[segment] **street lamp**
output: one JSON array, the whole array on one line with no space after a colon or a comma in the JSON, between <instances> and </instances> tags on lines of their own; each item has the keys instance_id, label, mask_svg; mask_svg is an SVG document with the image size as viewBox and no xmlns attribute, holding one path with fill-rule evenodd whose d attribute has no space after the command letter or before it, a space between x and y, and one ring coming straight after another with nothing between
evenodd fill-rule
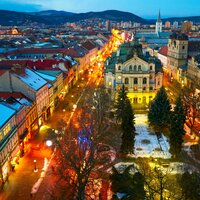
<instances>
[{"instance_id":1,"label":"street lamp","mask_svg":"<svg viewBox=\"0 0 200 200\"><path fill-rule=\"evenodd\" d=\"M52 146L52 141L51 140L47 140L46 143L47 146L50 147Z\"/></svg>"},{"instance_id":2,"label":"street lamp","mask_svg":"<svg viewBox=\"0 0 200 200\"><path fill-rule=\"evenodd\" d=\"M37 172L38 170L36 166L36 160L34 160L34 172Z\"/></svg>"},{"instance_id":3,"label":"street lamp","mask_svg":"<svg viewBox=\"0 0 200 200\"><path fill-rule=\"evenodd\" d=\"M77 105L75 103L73 106L73 111L75 111L77 107Z\"/></svg>"}]
</instances>

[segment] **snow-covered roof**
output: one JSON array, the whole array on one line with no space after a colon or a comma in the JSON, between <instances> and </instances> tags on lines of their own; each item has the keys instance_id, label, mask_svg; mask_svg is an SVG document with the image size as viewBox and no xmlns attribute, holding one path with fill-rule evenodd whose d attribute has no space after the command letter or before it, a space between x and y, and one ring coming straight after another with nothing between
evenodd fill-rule
<instances>
[{"instance_id":1,"label":"snow-covered roof","mask_svg":"<svg viewBox=\"0 0 200 200\"><path fill-rule=\"evenodd\" d=\"M11 103L10 101L8 102L5 101L4 104L12 108L17 111L19 111L22 106L22 104L15 99L13 97L13 101Z\"/></svg>"},{"instance_id":2,"label":"snow-covered roof","mask_svg":"<svg viewBox=\"0 0 200 200\"><path fill-rule=\"evenodd\" d=\"M16 111L13 109L7 106L2 103L0 103L0 112L1 110L0 115L0 128L12 117L13 117Z\"/></svg>"},{"instance_id":3,"label":"snow-covered roof","mask_svg":"<svg viewBox=\"0 0 200 200\"><path fill-rule=\"evenodd\" d=\"M15 73L14 75L16 76L22 81L36 91L43 87L46 83L47 85L47 81L45 80L40 76L36 73L30 69L29 68L25 68L24 71L24 73Z\"/></svg>"},{"instance_id":4,"label":"snow-covered roof","mask_svg":"<svg viewBox=\"0 0 200 200\"><path fill-rule=\"evenodd\" d=\"M50 75L42 73L38 71L36 71L37 74L43 78L48 81L55 81L56 79L56 78Z\"/></svg>"},{"instance_id":5,"label":"snow-covered roof","mask_svg":"<svg viewBox=\"0 0 200 200\"><path fill-rule=\"evenodd\" d=\"M30 107L32 104L33 103L25 98L20 98L22 99L17 99L20 103L26 106Z\"/></svg>"}]
</instances>

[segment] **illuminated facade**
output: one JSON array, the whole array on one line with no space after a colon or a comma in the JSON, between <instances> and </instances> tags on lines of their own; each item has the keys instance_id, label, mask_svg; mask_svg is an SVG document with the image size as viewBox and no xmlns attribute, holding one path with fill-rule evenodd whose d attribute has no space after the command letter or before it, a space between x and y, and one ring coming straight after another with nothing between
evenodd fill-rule
<instances>
[{"instance_id":1,"label":"illuminated facade","mask_svg":"<svg viewBox=\"0 0 200 200\"><path fill-rule=\"evenodd\" d=\"M163 77L161 62L155 57L153 57L148 54L143 54L142 50L142 46L136 41L132 41L131 43L126 43L120 46L117 52L112 54L111 58L107 59L105 66L105 83L106 87L112 89L110 90L116 91L124 84L128 92L128 96L132 104L147 104L154 98L157 91L162 85Z\"/></svg>"},{"instance_id":2,"label":"illuminated facade","mask_svg":"<svg viewBox=\"0 0 200 200\"><path fill-rule=\"evenodd\" d=\"M9 107L2 102L0 104L0 111L1 109L0 116L0 163L0 186L2 185L4 181L6 181L7 178L9 173L11 170L11 158L14 157L15 153L15 151L19 150L19 146L18 145L19 141L17 132L16 117L15 119L16 110L13 109Z\"/></svg>"},{"instance_id":3,"label":"illuminated facade","mask_svg":"<svg viewBox=\"0 0 200 200\"><path fill-rule=\"evenodd\" d=\"M187 36L184 34L173 33L169 38L168 42L168 46L167 65L167 70L170 76L177 80L179 80L179 68L187 63L188 49L188 36Z\"/></svg>"}]
</instances>

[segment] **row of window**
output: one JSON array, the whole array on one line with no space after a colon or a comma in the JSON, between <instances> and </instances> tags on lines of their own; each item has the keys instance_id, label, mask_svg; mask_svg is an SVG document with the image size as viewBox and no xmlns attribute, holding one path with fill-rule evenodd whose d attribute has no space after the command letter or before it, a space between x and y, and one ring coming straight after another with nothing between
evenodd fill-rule
<instances>
[{"instance_id":1,"label":"row of window","mask_svg":"<svg viewBox=\"0 0 200 200\"><path fill-rule=\"evenodd\" d=\"M18 141L18 138L17 133L9 142L6 146L6 148L4 148L0 154L0 163L2 163L8 155L8 153L12 152Z\"/></svg>"},{"instance_id":2,"label":"row of window","mask_svg":"<svg viewBox=\"0 0 200 200\"><path fill-rule=\"evenodd\" d=\"M138 87L133 87L133 91L138 91ZM149 91L153 91L153 87L151 85L149 88ZM143 91L147 91L147 87L143 87L142 90ZM130 88L126 87L126 91L127 90Z\"/></svg>"},{"instance_id":3,"label":"row of window","mask_svg":"<svg viewBox=\"0 0 200 200\"><path fill-rule=\"evenodd\" d=\"M134 84L138 84L138 78L134 78L133 80ZM147 78L143 78L143 79L142 83L145 84L147 84ZM129 78L125 78L125 84L129 84Z\"/></svg>"},{"instance_id":4,"label":"row of window","mask_svg":"<svg viewBox=\"0 0 200 200\"><path fill-rule=\"evenodd\" d=\"M131 103L137 103L142 101L142 103L146 103L147 97L144 96L144 97L141 98L143 99L136 97L130 99L131 101ZM149 101L151 101L153 97L151 96L149 96Z\"/></svg>"},{"instance_id":5,"label":"row of window","mask_svg":"<svg viewBox=\"0 0 200 200\"><path fill-rule=\"evenodd\" d=\"M134 65L134 68L131 64L129 67L129 71L141 71L142 69L141 65L137 66L138 65ZM118 66L118 70L121 70L122 69L121 66ZM151 65L150 68L151 71L153 69Z\"/></svg>"},{"instance_id":6,"label":"row of window","mask_svg":"<svg viewBox=\"0 0 200 200\"><path fill-rule=\"evenodd\" d=\"M169 43L169 47L171 47L172 44L172 49L174 49L174 47L178 49L179 49L179 46L176 46L176 42L174 40L174 46L171 42L171 46ZM184 44L182 47L182 50L186 49L185 48Z\"/></svg>"}]
</instances>

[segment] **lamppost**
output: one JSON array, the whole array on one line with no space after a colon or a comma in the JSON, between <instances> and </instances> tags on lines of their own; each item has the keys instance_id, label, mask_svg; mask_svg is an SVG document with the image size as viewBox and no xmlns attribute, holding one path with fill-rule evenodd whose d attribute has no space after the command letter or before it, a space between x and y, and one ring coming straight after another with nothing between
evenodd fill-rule
<instances>
[{"instance_id":1,"label":"lamppost","mask_svg":"<svg viewBox=\"0 0 200 200\"><path fill-rule=\"evenodd\" d=\"M36 166L36 160L32 161L34 162L34 172L37 172L38 170Z\"/></svg>"}]
</instances>

